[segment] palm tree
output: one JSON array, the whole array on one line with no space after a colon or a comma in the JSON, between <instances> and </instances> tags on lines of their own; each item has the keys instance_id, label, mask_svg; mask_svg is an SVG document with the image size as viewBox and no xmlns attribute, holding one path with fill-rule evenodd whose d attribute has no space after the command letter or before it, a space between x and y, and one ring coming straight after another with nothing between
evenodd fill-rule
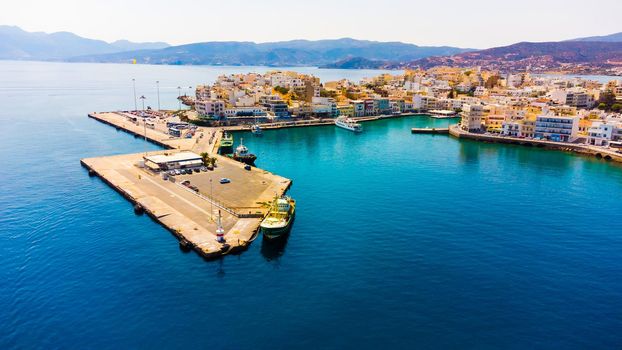
<instances>
[{"instance_id":1,"label":"palm tree","mask_svg":"<svg viewBox=\"0 0 622 350\"><path fill-rule=\"evenodd\" d=\"M207 166L208 166L210 162L210 158L208 153L206 152L202 152L200 155L202 159L204 165Z\"/></svg>"}]
</instances>

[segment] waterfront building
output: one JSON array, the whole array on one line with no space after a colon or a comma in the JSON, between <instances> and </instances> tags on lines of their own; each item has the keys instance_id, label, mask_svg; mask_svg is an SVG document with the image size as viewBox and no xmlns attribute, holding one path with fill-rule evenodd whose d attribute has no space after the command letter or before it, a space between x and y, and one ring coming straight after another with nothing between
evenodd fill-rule
<instances>
[{"instance_id":1,"label":"waterfront building","mask_svg":"<svg viewBox=\"0 0 622 350\"><path fill-rule=\"evenodd\" d=\"M364 101L360 100L352 100L350 102L353 107L354 111L354 116L357 117L363 117L365 114L365 105Z\"/></svg>"},{"instance_id":2,"label":"waterfront building","mask_svg":"<svg viewBox=\"0 0 622 350\"><path fill-rule=\"evenodd\" d=\"M571 142L575 140L578 134L579 116L565 116L545 115L541 115L536 118L535 137L541 139L564 142Z\"/></svg>"},{"instance_id":3,"label":"waterfront building","mask_svg":"<svg viewBox=\"0 0 622 350\"><path fill-rule=\"evenodd\" d=\"M463 105L463 110L461 114L461 128L466 131L473 132L480 132L482 129L482 119L484 110L482 105L468 104Z\"/></svg>"},{"instance_id":4,"label":"waterfront building","mask_svg":"<svg viewBox=\"0 0 622 350\"><path fill-rule=\"evenodd\" d=\"M196 110L200 117L220 117L224 116L225 109L225 105L224 101L220 100L213 100L197 100L194 105Z\"/></svg>"},{"instance_id":5,"label":"waterfront building","mask_svg":"<svg viewBox=\"0 0 622 350\"><path fill-rule=\"evenodd\" d=\"M337 107L339 116L354 117L355 115L355 109L353 104L350 104L346 105L338 105Z\"/></svg>"},{"instance_id":6,"label":"waterfront building","mask_svg":"<svg viewBox=\"0 0 622 350\"><path fill-rule=\"evenodd\" d=\"M592 145L601 146L608 146L612 140L615 127L614 125L601 122L595 122L589 129L587 133L587 143Z\"/></svg>"}]
</instances>

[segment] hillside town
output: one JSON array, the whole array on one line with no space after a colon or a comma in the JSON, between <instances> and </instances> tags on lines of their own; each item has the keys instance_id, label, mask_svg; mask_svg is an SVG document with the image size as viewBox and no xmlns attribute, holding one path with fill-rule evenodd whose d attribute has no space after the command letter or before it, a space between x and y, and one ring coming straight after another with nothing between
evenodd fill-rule
<instances>
[{"instance_id":1,"label":"hillside town","mask_svg":"<svg viewBox=\"0 0 622 350\"><path fill-rule=\"evenodd\" d=\"M378 116L385 117L416 113L428 113L437 117L461 116L461 129L467 132L574 143L583 143L600 146L622 147L622 82L615 80L606 83L564 76L543 76L526 73L506 74L478 69L437 67L426 70L408 70L399 75L384 74L356 82L345 80L322 82L315 76L286 71L275 71L262 74L255 73L220 76L214 84L198 86L194 98L184 97L184 103L194 106L197 118L205 122L224 122L235 125L269 122L332 118L343 116L354 118Z\"/></svg>"}]
</instances>

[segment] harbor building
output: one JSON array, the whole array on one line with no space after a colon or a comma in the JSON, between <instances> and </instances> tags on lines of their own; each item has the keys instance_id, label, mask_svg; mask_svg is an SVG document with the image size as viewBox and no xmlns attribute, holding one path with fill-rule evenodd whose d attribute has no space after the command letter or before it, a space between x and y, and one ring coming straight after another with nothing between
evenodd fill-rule
<instances>
[{"instance_id":1,"label":"harbor building","mask_svg":"<svg viewBox=\"0 0 622 350\"><path fill-rule=\"evenodd\" d=\"M154 171L168 170L190 168L199 167L203 165L202 157L192 152L179 152L171 155L161 154L144 157L145 166Z\"/></svg>"},{"instance_id":2,"label":"harbor building","mask_svg":"<svg viewBox=\"0 0 622 350\"><path fill-rule=\"evenodd\" d=\"M544 139L553 141L570 142L574 141L577 138L579 122L579 117L575 116L561 116L541 115L536 118L535 134L535 138Z\"/></svg>"}]
</instances>

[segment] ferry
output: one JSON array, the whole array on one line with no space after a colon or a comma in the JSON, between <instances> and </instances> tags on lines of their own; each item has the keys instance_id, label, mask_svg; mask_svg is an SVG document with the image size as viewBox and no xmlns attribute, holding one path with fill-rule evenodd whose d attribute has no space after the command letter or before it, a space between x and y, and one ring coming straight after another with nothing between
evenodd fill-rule
<instances>
[{"instance_id":1,"label":"ferry","mask_svg":"<svg viewBox=\"0 0 622 350\"><path fill-rule=\"evenodd\" d=\"M295 218L295 208L296 202L291 197L284 196L275 198L272 204L269 212L265 219L261 222L260 227L265 238L272 239L284 236L288 233Z\"/></svg>"},{"instance_id":2,"label":"ferry","mask_svg":"<svg viewBox=\"0 0 622 350\"><path fill-rule=\"evenodd\" d=\"M358 133L363 131L362 125L358 123L357 124L355 120L345 117L338 117L335 122L335 126L342 128Z\"/></svg>"},{"instance_id":3,"label":"ferry","mask_svg":"<svg viewBox=\"0 0 622 350\"><path fill-rule=\"evenodd\" d=\"M249 152L248 148L244 145L243 144L243 139L240 139L240 144L236 149L232 157L235 160L244 163L248 165L253 165L256 159L257 159L256 155L249 153Z\"/></svg>"},{"instance_id":4,"label":"ferry","mask_svg":"<svg viewBox=\"0 0 622 350\"><path fill-rule=\"evenodd\" d=\"M221 141L220 140L219 154L224 155L233 153L233 148L234 142L233 135L227 132L228 131L223 131L223 133Z\"/></svg>"}]
</instances>

